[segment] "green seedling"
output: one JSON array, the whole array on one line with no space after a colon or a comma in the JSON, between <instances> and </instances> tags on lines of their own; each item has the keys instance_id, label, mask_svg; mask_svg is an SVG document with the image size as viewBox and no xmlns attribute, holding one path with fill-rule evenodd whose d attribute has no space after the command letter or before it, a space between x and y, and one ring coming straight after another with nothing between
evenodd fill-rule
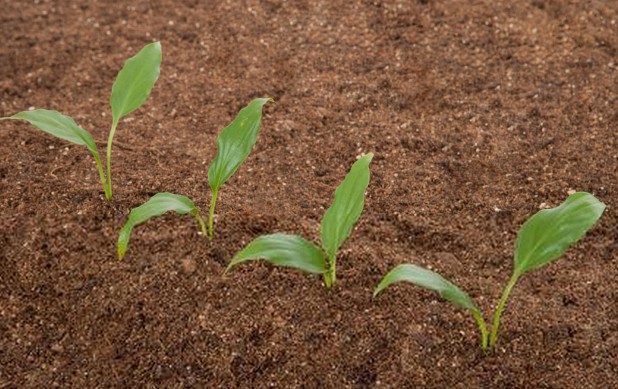
<instances>
[{"instance_id":1,"label":"green seedling","mask_svg":"<svg viewBox=\"0 0 618 389\"><path fill-rule=\"evenodd\" d=\"M38 129L75 144L85 146L94 157L107 201L112 198L111 155L113 138L120 119L140 107L148 97L160 73L160 65L162 57L161 46L158 41L147 45L137 54L125 62L112 87L110 102L112 113L112 123L107 142L106 171L104 169L94 140L91 134L77 125L72 118L53 110L37 109L30 111L24 111L9 117L0 118L1 121L10 119L25 120Z\"/></svg>"},{"instance_id":2,"label":"green seedling","mask_svg":"<svg viewBox=\"0 0 618 389\"><path fill-rule=\"evenodd\" d=\"M145 203L138 207L132 209L126 222L119 234L117 245L117 252L119 259L123 258L128 248L132 229L139 224L143 223L153 217L162 215L169 211L173 211L180 215L191 214L194 218L203 235L206 233L204 220L200 214L199 211L191 200L185 196L162 192L156 194Z\"/></svg>"},{"instance_id":3,"label":"green seedling","mask_svg":"<svg viewBox=\"0 0 618 389\"><path fill-rule=\"evenodd\" d=\"M388 287L398 282L405 281L439 293L441 297L461 308L470 311L478 326L481 337L481 346L483 350L494 349L497 344L501 317L509 296L520 277L561 257L569 247L581 239L587 231L593 227L602 215L606 206L589 193L579 192L569 196L566 201L556 208L541 210L524 223L517 236L514 259L514 270L504 290L496 308L490 333L480 310L471 298L462 290L435 272L410 264L401 264L390 271L381 281L374 292L374 297Z\"/></svg>"},{"instance_id":4,"label":"green seedling","mask_svg":"<svg viewBox=\"0 0 618 389\"><path fill-rule=\"evenodd\" d=\"M136 225L144 222L153 217L159 216L169 211L175 211L180 214L191 213L197 220L203 234L212 239L214 234L214 212L218 193L221 187L234 173L247 158L257 139L261 122L263 106L268 102L273 100L269 98L259 98L251 101L248 106L242 109L232 123L222 130L217 139L218 153L211 163L208 173L208 178L212 192L212 196L209 213L207 231L204 222L192 200L184 196L167 193L158 193L145 203L133 209L120 234L117 245L118 257L122 259L127 250L132 229Z\"/></svg>"},{"instance_id":5,"label":"green seedling","mask_svg":"<svg viewBox=\"0 0 618 389\"><path fill-rule=\"evenodd\" d=\"M326 287L330 288L336 282L336 255L341 245L347 239L361 214L364 207L364 195L370 179L369 165L373 157L372 152L365 155L355 162L347 175L335 192L333 203L322 218L320 231L321 239L321 248L299 236L279 233L258 237L234 256L226 270L227 273L233 266L246 261L263 259L276 265L295 268L312 274L322 274Z\"/></svg>"}]
</instances>

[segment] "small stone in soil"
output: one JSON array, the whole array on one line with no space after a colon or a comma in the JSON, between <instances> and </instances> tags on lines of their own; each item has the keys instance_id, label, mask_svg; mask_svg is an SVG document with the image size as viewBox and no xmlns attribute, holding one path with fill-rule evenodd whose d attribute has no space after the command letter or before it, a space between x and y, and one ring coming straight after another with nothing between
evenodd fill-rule
<instances>
[{"instance_id":1,"label":"small stone in soil","mask_svg":"<svg viewBox=\"0 0 618 389\"><path fill-rule=\"evenodd\" d=\"M196 261L192 259L188 258L186 258L181 261L182 269L185 273L190 274L191 274L196 271L197 266Z\"/></svg>"}]
</instances>

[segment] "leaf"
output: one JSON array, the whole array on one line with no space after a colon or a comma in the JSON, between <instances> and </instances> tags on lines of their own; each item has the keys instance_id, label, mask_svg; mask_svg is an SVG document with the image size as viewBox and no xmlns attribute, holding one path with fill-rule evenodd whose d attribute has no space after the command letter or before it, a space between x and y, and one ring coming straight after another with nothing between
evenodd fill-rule
<instances>
[{"instance_id":1,"label":"leaf","mask_svg":"<svg viewBox=\"0 0 618 389\"><path fill-rule=\"evenodd\" d=\"M152 218L163 214L169 211L174 211L180 215L191 213L202 226L202 232L204 232L203 221L199 213L192 200L185 196L163 192L156 194L143 204L131 210L129 217L120 231L117 243L117 254L121 260L127 251L132 230L136 226L147 221Z\"/></svg>"},{"instance_id":2,"label":"leaf","mask_svg":"<svg viewBox=\"0 0 618 389\"><path fill-rule=\"evenodd\" d=\"M542 210L538 212L525 222L518 234L515 253L515 273L520 275L531 270L539 268L558 258L572 245L582 238L585 233L597 223L606 206L591 195L585 192L578 192L569 196L566 201L556 208Z\"/></svg>"},{"instance_id":3,"label":"leaf","mask_svg":"<svg viewBox=\"0 0 618 389\"><path fill-rule=\"evenodd\" d=\"M217 139L217 147L218 151L209 168L208 175L210 186L213 192L217 192L224 182L231 177L241 164L248 156L256 142L260 126L262 114L262 107L268 102L273 100L269 98L258 98L250 102L248 106L242 109L232 123L222 130Z\"/></svg>"},{"instance_id":4,"label":"leaf","mask_svg":"<svg viewBox=\"0 0 618 389\"><path fill-rule=\"evenodd\" d=\"M61 114L60 112L53 110L35 109L37 110L19 112L13 116L2 118L2 120L10 119L23 120L27 121L32 125L41 130L57 137L78 145L85 145L91 153L97 157L99 156L95 142L91 134L82 128L78 126L72 118Z\"/></svg>"},{"instance_id":5,"label":"leaf","mask_svg":"<svg viewBox=\"0 0 618 389\"><path fill-rule=\"evenodd\" d=\"M257 238L234 256L226 270L226 272L236 265L245 261L263 259L276 265L295 268L311 273L322 274L327 270L321 250L312 243L298 236L278 233L274 234L266 235Z\"/></svg>"},{"instance_id":6,"label":"leaf","mask_svg":"<svg viewBox=\"0 0 618 389\"><path fill-rule=\"evenodd\" d=\"M130 113L141 106L148 97L155 83L159 76L162 57L161 47L160 42L155 42L145 46L139 53L125 62L124 66L118 74L113 86L110 101L112 111L113 121L116 123L124 116Z\"/></svg>"},{"instance_id":7,"label":"leaf","mask_svg":"<svg viewBox=\"0 0 618 389\"><path fill-rule=\"evenodd\" d=\"M364 207L364 195L369 182L370 176L369 165L373 157L373 153L368 153L355 162L341 184L337 188L334 195L334 199L330 207L323 216L321 223L321 237L322 245L329 259L333 258L341 245L348 237L361 214Z\"/></svg>"},{"instance_id":8,"label":"leaf","mask_svg":"<svg viewBox=\"0 0 618 389\"><path fill-rule=\"evenodd\" d=\"M401 264L390 271L381 281L374 291L374 297L391 285L400 282L405 281L436 292L443 298L460 307L475 312L479 311L472 299L463 291L437 273L412 264Z\"/></svg>"}]
</instances>

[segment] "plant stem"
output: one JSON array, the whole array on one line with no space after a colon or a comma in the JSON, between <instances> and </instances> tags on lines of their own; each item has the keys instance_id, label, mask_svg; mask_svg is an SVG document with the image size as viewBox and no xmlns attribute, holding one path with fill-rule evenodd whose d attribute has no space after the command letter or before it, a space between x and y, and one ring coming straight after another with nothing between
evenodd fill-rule
<instances>
[{"instance_id":1,"label":"plant stem","mask_svg":"<svg viewBox=\"0 0 618 389\"><path fill-rule=\"evenodd\" d=\"M111 154L113 138L115 133L118 122L114 120L108 137L107 148L106 160L107 168L107 178L106 197L109 201L112 197L112 188L111 165Z\"/></svg>"},{"instance_id":2,"label":"plant stem","mask_svg":"<svg viewBox=\"0 0 618 389\"><path fill-rule=\"evenodd\" d=\"M199 227L202 233L202 235L206 236L206 229L205 222L203 218L197 209L195 209L195 211L193 214Z\"/></svg>"},{"instance_id":3,"label":"plant stem","mask_svg":"<svg viewBox=\"0 0 618 389\"><path fill-rule=\"evenodd\" d=\"M479 329L481 333L481 347L483 351L487 351L488 349L488 339L489 337L486 323L480 311L478 310L474 310L473 309L472 314L477 323Z\"/></svg>"},{"instance_id":4,"label":"plant stem","mask_svg":"<svg viewBox=\"0 0 618 389\"><path fill-rule=\"evenodd\" d=\"M218 188L217 190L213 190L212 196L209 213L208 224L208 234L209 240L213 240L214 230L213 222L214 217L214 213L218 192Z\"/></svg>"},{"instance_id":5,"label":"plant stem","mask_svg":"<svg viewBox=\"0 0 618 389\"><path fill-rule=\"evenodd\" d=\"M105 192L105 196L107 200L111 200L111 193L108 192L105 173L99 156L98 153L97 154L93 154L97 167L102 185Z\"/></svg>"},{"instance_id":6,"label":"plant stem","mask_svg":"<svg viewBox=\"0 0 618 389\"><path fill-rule=\"evenodd\" d=\"M331 288L335 283L336 279L336 256L334 255L330 257L329 258L329 269L323 275L325 284L327 288Z\"/></svg>"},{"instance_id":7,"label":"plant stem","mask_svg":"<svg viewBox=\"0 0 618 389\"><path fill-rule=\"evenodd\" d=\"M490 339L490 348L494 348L496 347L499 329L501 316L504 309L509 296L519 277L520 273L514 272L511 277L504 290L494 313L492 328Z\"/></svg>"}]
</instances>

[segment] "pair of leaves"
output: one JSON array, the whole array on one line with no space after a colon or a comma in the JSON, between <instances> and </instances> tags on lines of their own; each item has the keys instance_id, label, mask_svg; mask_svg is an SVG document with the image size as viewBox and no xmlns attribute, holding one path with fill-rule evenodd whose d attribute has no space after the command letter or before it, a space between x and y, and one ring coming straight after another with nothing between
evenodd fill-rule
<instances>
[{"instance_id":1,"label":"pair of leaves","mask_svg":"<svg viewBox=\"0 0 618 389\"><path fill-rule=\"evenodd\" d=\"M230 270L234 266L245 261L262 259L277 265L291 267L311 273L321 274L327 272L331 263L325 262L324 253L329 261L333 261L340 247L350 234L362 212L364 205L364 194L369 182L370 176L369 165L373 157L372 152L362 157L354 163L349 172L336 190L333 202L322 219L321 226L322 249L310 242L296 235L280 234L272 234L259 237L234 256L226 271Z\"/></svg>"},{"instance_id":2,"label":"pair of leaves","mask_svg":"<svg viewBox=\"0 0 618 389\"><path fill-rule=\"evenodd\" d=\"M208 176L211 187L215 193L226 180L230 178L239 167L246 159L256 142L261 122L263 106L273 99L267 98L259 98L251 101L248 106L242 109L232 123L222 130L217 139L218 152L209 169ZM171 211L181 214L192 213L200 223L201 230L206 235L203 220L193 202L185 196L167 193L158 193L142 205L133 209L119 236L117 247L118 256L122 259L127 250L131 232L134 226L155 217Z\"/></svg>"},{"instance_id":3,"label":"pair of leaves","mask_svg":"<svg viewBox=\"0 0 618 389\"><path fill-rule=\"evenodd\" d=\"M124 66L119 73L113 85L110 101L114 123L118 122L120 118L130 113L142 105L149 95L160 73L160 65L162 56L160 43L156 42L145 46L138 54L126 61ZM90 133L77 125L73 119L54 110L37 109L30 111L24 111L9 117L1 118L1 120L11 119L24 120L40 130L75 144L86 146L95 159L104 187L106 179L100 163L100 157L94 139ZM108 144L108 148L112 146Z\"/></svg>"},{"instance_id":4,"label":"pair of leaves","mask_svg":"<svg viewBox=\"0 0 618 389\"><path fill-rule=\"evenodd\" d=\"M597 200L594 196L584 192L579 192L571 195L558 207L539 211L523 224L518 234L514 260L514 271L515 281L520 276L532 270L537 269L561 257L569 247L581 239L588 230L594 226L602 215L605 205ZM439 293L441 297L457 306L470 311L474 314L479 312L472 299L462 290L435 272L410 264L403 264L394 268L384 277L376 288L374 293L375 297L386 288L398 282L408 282Z\"/></svg>"}]
</instances>

